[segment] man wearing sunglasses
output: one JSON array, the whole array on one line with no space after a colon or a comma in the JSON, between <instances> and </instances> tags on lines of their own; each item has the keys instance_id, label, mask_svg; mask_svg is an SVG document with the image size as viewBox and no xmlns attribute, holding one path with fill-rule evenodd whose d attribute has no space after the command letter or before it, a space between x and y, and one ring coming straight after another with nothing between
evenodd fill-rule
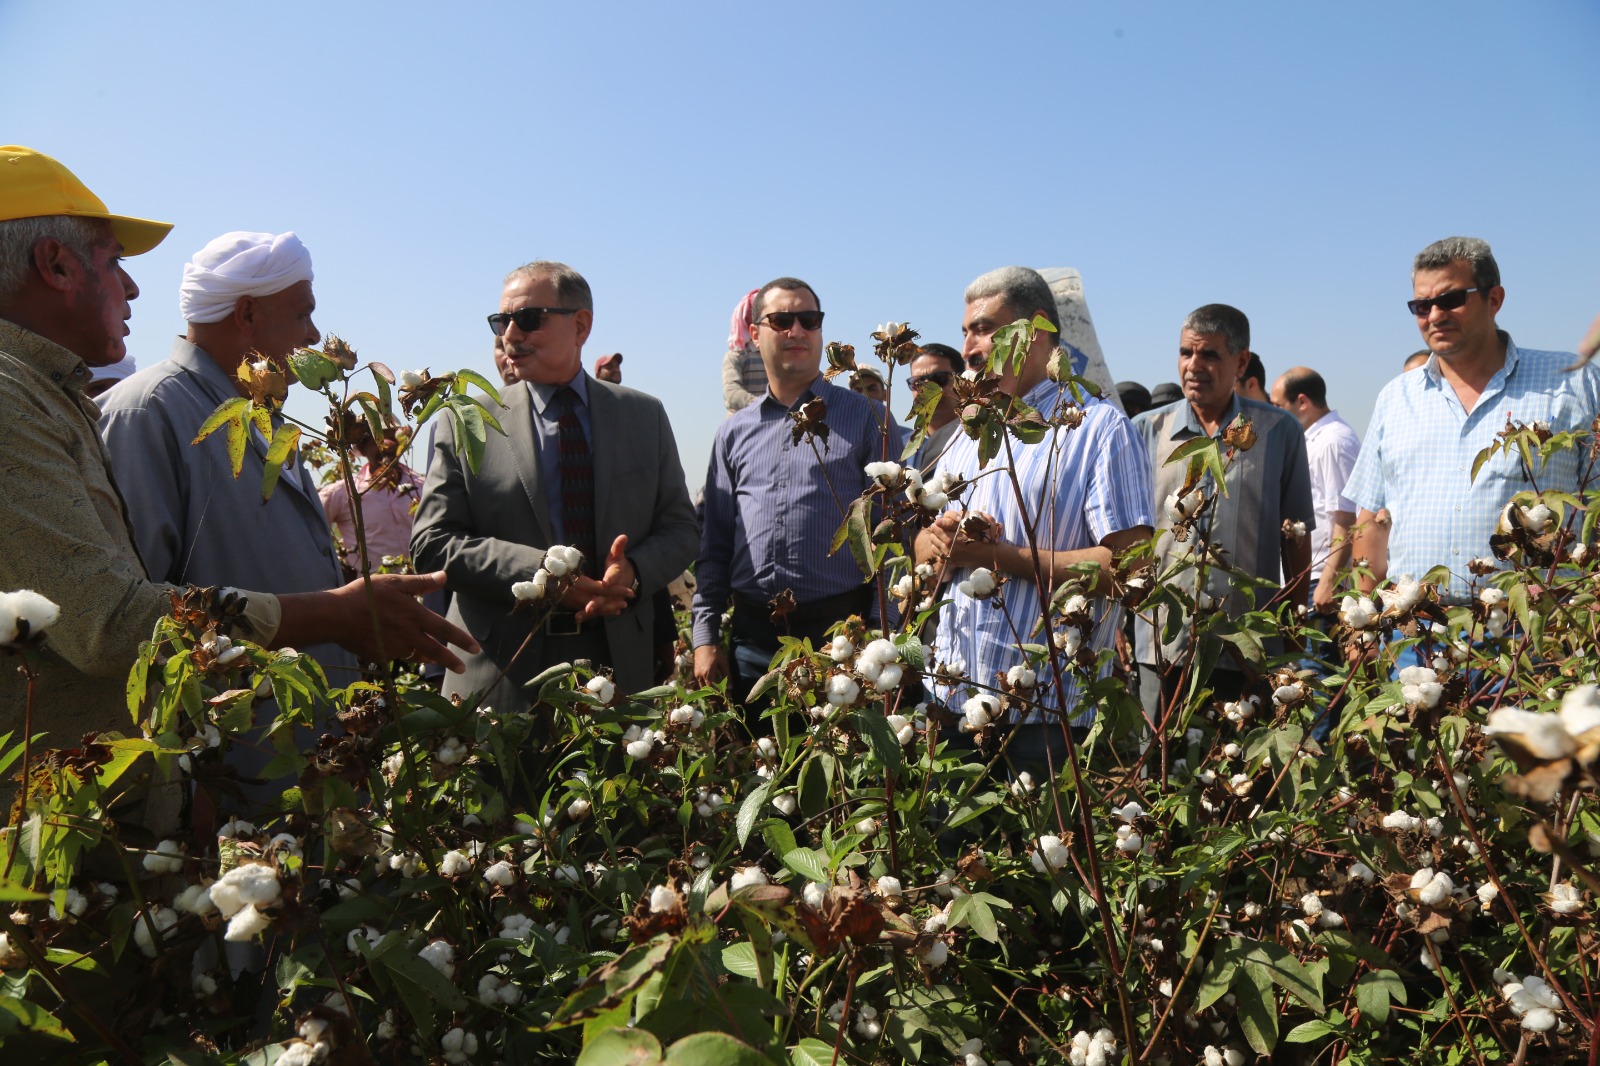
<instances>
[{"instance_id":1,"label":"man wearing sunglasses","mask_svg":"<svg viewBox=\"0 0 1600 1066\"><path fill-rule=\"evenodd\" d=\"M933 472L953 435L960 427L956 400L952 382L965 371L966 365L960 352L945 344L932 343L921 346L921 351L909 365L908 387L914 397L920 399L924 389L931 385L941 390L939 400L929 421L929 431L915 459L916 465L926 473Z\"/></svg>"},{"instance_id":2,"label":"man wearing sunglasses","mask_svg":"<svg viewBox=\"0 0 1600 1066\"><path fill-rule=\"evenodd\" d=\"M1587 430L1600 407L1600 368L1590 365L1569 372L1574 353L1520 349L1495 322L1506 296L1490 246L1480 238L1452 237L1432 243L1415 257L1412 271L1414 298L1406 303L1433 358L1418 371L1396 377L1380 394L1345 494L1358 505L1353 553L1367 562L1374 576L1360 582L1366 592L1386 577L1420 577L1436 565L1449 567L1446 598L1462 603L1472 594L1471 560L1492 556L1488 541L1513 494L1526 490L1578 492L1582 466L1575 450L1557 451L1529 477L1516 450L1494 456L1473 476L1474 459L1505 427L1508 417L1520 423L1546 422L1553 433ZM1372 520L1383 507L1392 511L1392 527Z\"/></svg>"},{"instance_id":3,"label":"man wearing sunglasses","mask_svg":"<svg viewBox=\"0 0 1600 1066\"><path fill-rule=\"evenodd\" d=\"M728 417L718 427L707 477L694 609L694 656L697 681L708 685L732 674L729 695L741 701L777 653L780 636L808 637L818 646L827 628L853 614L868 615L871 589L849 552L830 552L833 534L845 517L843 509L867 487L866 463L898 459L901 443L896 432L885 434L886 409L875 401L826 381L820 373L823 313L814 290L798 278L783 277L758 289L752 308L752 334L767 374L767 394ZM826 437L796 439L794 418L814 399L825 404ZM721 618L731 599L735 608L731 633L732 662L724 650ZM775 622L772 601L787 591L797 605Z\"/></svg>"},{"instance_id":4,"label":"man wearing sunglasses","mask_svg":"<svg viewBox=\"0 0 1600 1066\"><path fill-rule=\"evenodd\" d=\"M610 667L621 692L638 691L654 683L652 638L656 592L677 577L692 560L698 531L670 424L658 399L585 374L581 353L593 327L593 299L587 280L566 264L536 260L506 277L498 311L487 318L516 381L503 390L502 435L490 434L479 471L470 471L450 432L440 432L419 505L411 546L418 566L445 570L453 597L449 617L480 639L483 653L467 657L466 673L447 680L446 694L472 697L503 712L526 710L531 698L522 686L549 665L584 658ZM529 580L541 565L545 547L571 544L586 556L583 571L553 614L534 627L544 612L513 611L512 583Z\"/></svg>"}]
</instances>

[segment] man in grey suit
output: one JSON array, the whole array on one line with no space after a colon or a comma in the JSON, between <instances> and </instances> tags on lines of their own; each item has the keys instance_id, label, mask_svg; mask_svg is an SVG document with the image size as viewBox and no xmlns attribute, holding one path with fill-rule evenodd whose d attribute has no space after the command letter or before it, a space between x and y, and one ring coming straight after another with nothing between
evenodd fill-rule
<instances>
[{"instance_id":1,"label":"man in grey suit","mask_svg":"<svg viewBox=\"0 0 1600 1066\"><path fill-rule=\"evenodd\" d=\"M479 472L472 473L458 454L452 434L439 433L413 531L413 556L420 568L445 570L453 599L449 617L481 641L482 653L466 657L466 673L446 679L446 694L472 696L502 712L526 710L532 700L522 686L548 665L583 658L611 667L619 690L630 693L652 685L653 594L678 576L694 557L699 534L670 424L658 399L594 378L583 371L582 350L593 326L593 296L583 276L562 263L536 260L506 277L498 313L488 317L517 380L503 391L502 436L491 434ZM551 617L534 632L532 613L513 613L512 583L532 578L550 545L576 545L586 556L584 571Z\"/></svg>"},{"instance_id":2,"label":"man in grey suit","mask_svg":"<svg viewBox=\"0 0 1600 1066\"><path fill-rule=\"evenodd\" d=\"M267 442L257 431L250 432L242 474L234 478L224 434L218 432L196 446L191 443L205 420L225 401L241 394L237 371L244 358L281 364L298 347L318 344L310 256L294 233L229 232L208 243L185 265L179 303L189 327L175 342L171 357L120 382L101 398L101 428L115 479L123 494L139 554L153 580L180 585L224 585L266 590L276 594L321 592L345 583L312 475L291 458L271 496L263 501L261 489ZM336 687L358 680L356 658L332 643L301 648L316 659Z\"/></svg>"}]
</instances>

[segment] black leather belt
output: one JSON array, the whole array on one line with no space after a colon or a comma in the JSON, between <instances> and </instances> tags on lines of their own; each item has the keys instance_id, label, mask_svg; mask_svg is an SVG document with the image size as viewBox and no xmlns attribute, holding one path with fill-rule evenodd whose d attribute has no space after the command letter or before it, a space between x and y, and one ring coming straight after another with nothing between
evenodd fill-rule
<instances>
[{"instance_id":1,"label":"black leather belt","mask_svg":"<svg viewBox=\"0 0 1600 1066\"><path fill-rule=\"evenodd\" d=\"M852 614L863 614L871 607L871 586L863 586L834 596L801 604L784 616L784 622L797 627L822 622L830 623L842 621ZM748 612L751 616L770 622L772 609L770 601L761 601L736 593L732 597L737 612Z\"/></svg>"}]
</instances>

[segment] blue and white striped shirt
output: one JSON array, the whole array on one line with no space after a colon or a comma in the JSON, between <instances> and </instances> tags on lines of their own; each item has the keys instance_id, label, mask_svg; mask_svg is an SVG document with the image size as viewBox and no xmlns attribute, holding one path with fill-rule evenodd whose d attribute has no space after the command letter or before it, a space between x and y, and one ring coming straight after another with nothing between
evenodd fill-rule
<instances>
[{"instance_id":1,"label":"blue and white striped shirt","mask_svg":"<svg viewBox=\"0 0 1600 1066\"><path fill-rule=\"evenodd\" d=\"M830 553L831 541L851 502L867 488L866 464L884 459L898 460L904 431L894 425L886 449L883 430L885 411L881 404L817 377L792 410L796 410L814 395L826 401L829 438L815 442L823 462L806 439L794 444L790 412L768 392L759 403L750 404L724 420L716 433L705 487L702 532L693 609L693 643L697 647L718 642L721 616L732 593L762 602L789 588L801 605L843 594L863 584L863 573L848 550Z\"/></svg>"},{"instance_id":2,"label":"blue and white striped shirt","mask_svg":"<svg viewBox=\"0 0 1600 1066\"><path fill-rule=\"evenodd\" d=\"M1083 424L1074 429L1056 426L1038 444L1028 445L1010 439L1011 454L1027 517L1034 523L1040 549L1068 551L1094 547L1114 533L1140 526L1153 526L1150 464L1143 442L1126 416L1110 404L1085 396ZM1042 610L1035 581L1015 576L1004 585L999 600L976 601L955 587L971 573L960 569L951 577L950 601L940 609L937 638L941 661L965 663L967 676L980 685L995 686L997 677L1025 660L1019 643L1047 643L1036 631ZM1029 543L1024 513L1009 477L991 472L979 479L978 442L961 433L952 441L938 466L973 481L964 508L987 513L1001 521L1003 541L1023 546ZM1120 623L1121 606L1091 599L1094 624L1084 643L1097 652L1110 644ZM1072 709L1077 706L1081 684L1068 674L1064 694L1057 699L1048 670L1040 670L1035 698L1043 707ZM1068 391L1046 378L1022 398L1049 418ZM940 689L936 694L958 708L968 694L964 685ZM1004 468L1006 454L1003 449L987 469ZM1075 718L1076 726L1093 722L1092 709Z\"/></svg>"},{"instance_id":3,"label":"blue and white striped shirt","mask_svg":"<svg viewBox=\"0 0 1600 1066\"><path fill-rule=\"evenodd\" d=\"M1577 449L1558 453L1528 481L1516 452L1499 454L1484 465L1474 481L1470 473L1475 458L1504 429L1508 418L1524 423L1548 421L1553 432L1587 430L1600 408L1600 364L1592 363L1569 374L1563 369L1577 361L1572 353L1519 349L1505 334L1506 364L1492 378L1469 414L1438 368L1438 357L1390 382L1381 392L1345 495L1367 511L1388 508L1392 517L1387 574L1418 577L1441 563L1450 569L1449 593L1459 598L1470 594L1469 560L1490 556L1489 541L1501 512L1514 493L1535 488L1577 492L1582 463Z\"/></svg>"}]
</instances>

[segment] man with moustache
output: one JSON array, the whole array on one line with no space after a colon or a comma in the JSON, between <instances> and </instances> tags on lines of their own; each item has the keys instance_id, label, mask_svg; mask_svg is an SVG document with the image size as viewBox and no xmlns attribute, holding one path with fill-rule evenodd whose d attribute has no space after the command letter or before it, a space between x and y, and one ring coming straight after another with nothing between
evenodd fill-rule
<instances>
[{"instance_id":1,"label":"man with moustache","mask_svg":"<svg viewBox=\"0 0 1600 1066\"><path fill-rule=\"evenodd\" d=\"M594 325L593 297L586 279L564 263L537 260L510 272L489 326L503 341L504 370L516 376L502 393L504 436L490 435L479 471L469 469L452 433L437 438L413 529L413 557L421 567L437 567L449 574L450 618L481 639L483 653L468 656L465 674L447 679L445 691L509 713L532 705L523 685L550 664L585 659L610 668L621 692L637 691L653 684L652 641L655 593L679 575L693 557L697 526L667 415L656 398L591 377L583 370L582 349ZM513 611L512 584L533 578L548 547L558 543L579 548L585 566L557 608L534 629L543 612Z\"/></svg>"},{"instance_id":2,"label":"man with moustache","mask_svg":"<svg viewBox=\"0 0 1600 1066\"><path fill-rule=\"evenodd\" d=\"M1190 313L1181 327L1178 364L1183 399L1140 415L1134 422L1143 435L1152 460L1158 525L1155 549L1162 574L1202 545L1220 548L1231 566L1284 587L1281 595L1294 605L1307 603L1314 511L1304 432L1292 414L1236 394L1235 386L1250 362L1248 318L1229 305L1209 304ZM1187 627L1163 641L1163 611L1142 613L1135 628L1141 699L1148 719L1157 723L1177 692L1181 671L1173 667L1190 647ZM1175 450L1202 435L1225 442L1224 433L1240 419L1250 422L1256 438L1251 448L1237 447L1227 468L1225 497L1208 471L1190 494L1180 498L1188 463L1168 461ZM1251 602L1228 570L1208 560L1202 587L1194 564L1181 569L1170 579L1196 598L1202 612L1221 611L1234 618L1251 609ZM1228 659L1226 655L1211 672L1209 683L1220 699L1233 700L1244 694L1260 664ZM1215 499L1197 518L1195 503L1203 495ZM1172 530L1181 523L1188 527L1186 540L1179 541ZM1256 592L1253 605L1260 609L1267 601L1267 594ZM1277 640L1266 641L1268 656L1280 651Z\"/></svg>"},{"instance_id":3,"label":"man with moustache","mask_svg":"<svg viewBox=\"0 0 1600 1066\"><path fill-rule=\"evenodd\" d=\"M1391 381L1380 393L1345 494L1358 505L1353 552L1372 572L1358 584L1367 593L1386 577L1420 577L1439 564L1451 572L1442 594L1458 603L1471 595L1470 561L1491 556L1489 541L1504 508L1516 492L1535 489L1578 493L1585 464L1577 450L1556 451L1529 479L1515 450L1494 456L1473 476L1474 458L1494 441L1510 418L1525 424L1545 422L1553 433L1588 430L1600 406L1600 368L1594 363L1568 370L1578 359L1573 353L1519 348L1495 320L1507 297L1489 243L1476 238L1450 237L1429 245L1415 257L1412 273L1414 295L1407 305L1432 356L1422 366ZM1392 526L1373 520L1383 507L1393 511Z\"/></svg>"},{"instance_id":4,"label":"man with moustache","mask_svg":"<svg viewBox=\"0 0 1600 1066\"><path fill-rule=\"evenodd\" d=\"M85 732L129 729L126 688L129 671L156 621L170 612L173 586L152 581L139 558L97 427L99 408L82 394L92 371L126 356L127 320L139 289L121 265L122 257L146 252L163 240L171 225L109 214L104 204L58 161L22 146L0 147L0 399L7 416L0 420L0 490L6 497L10 536L0 559L0 590L32 589L57 604L59 617L46 633L32 698L33 728L47 732L46 746L76 742ZM374 611L360 582L323 592L281 595L247 591L241 628L250 638L270 647L336 641L364 658L403 656L461 668L443 641L476 642L420 606L414 597L443 584L443 575L385 576L373 581ZM19 730L29 701L29 684L18 671L0 671L0 730ZM0 802L10 803L9 786L0 784Z\"/></svg>"}]
</instances>

